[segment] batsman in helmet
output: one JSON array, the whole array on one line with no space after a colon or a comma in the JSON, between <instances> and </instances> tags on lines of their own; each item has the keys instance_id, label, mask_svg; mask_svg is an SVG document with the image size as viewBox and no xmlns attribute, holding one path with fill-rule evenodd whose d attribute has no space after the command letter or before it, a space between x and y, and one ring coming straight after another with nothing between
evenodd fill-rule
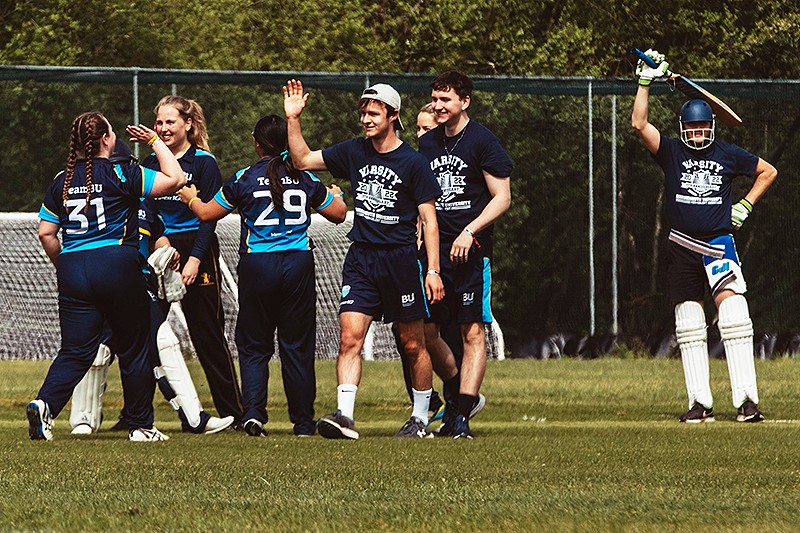
<instances>
[{"instance_id":1,"label":"batsman in helmet","mask_svg":"<svg viewBox=\"0 0 800 533\"><path fill-rule=\"evenodd\" d=\"M702 303L708 287L718 310L718 325L729 369L733 403L739 422L760 422L765 418L760 412L754 361L752 321L744 294L747 289L732 232L740 228L752 211L753 207L774 182L778 172L771 164L735 145L716 141L714 113L708 103L697 98L683 104L679 112L680 139L665 136L648 120L648 101L651 82L665 80L669 66L663 54L650 49L646 52L655 62L657 67L651 67L640 60L636 70L639 84L632 113L632 126L665 174L665 195L670 228L667 258L668 293L675 312L676 335L681 355L690 409L679 418L682 423L714 422L713 400L710 386L706 319ZM739 176L751 176L755 181L746 196L733 205L731 188L733 179Z\"/></svg>"}]
</instances>

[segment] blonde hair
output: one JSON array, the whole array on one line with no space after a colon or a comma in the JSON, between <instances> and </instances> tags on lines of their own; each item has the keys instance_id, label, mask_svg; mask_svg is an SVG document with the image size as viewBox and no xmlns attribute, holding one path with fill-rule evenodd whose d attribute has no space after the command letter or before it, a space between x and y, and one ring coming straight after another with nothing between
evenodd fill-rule
<instances>
[{"instance_id":1,"label":"blonde hair","mask_svg":"<svg viewBox=\"0 0 800 533\"><path fill-rule=\"evenodd\" d=\"M154 108L154 112L157 116L160 107L169 105L175 108L184 120L192 119L192 126L187 135L189 142L206 151L210 151L207 128L203 110L201 106L194 100L185 98L177 95L169 95L162 98Z\"/></svg>"},{"instance_id":2,"label":"blonde hair","mask_svg":"<svg viewBox=\"0 0 800 533\"><path fill-rule=\"evenodd\" d=\"M421 113L426 113L434 115L435 113L432 102L428 102L428 103L422 106L419 111Z\"/></svg>"}]
</instances>

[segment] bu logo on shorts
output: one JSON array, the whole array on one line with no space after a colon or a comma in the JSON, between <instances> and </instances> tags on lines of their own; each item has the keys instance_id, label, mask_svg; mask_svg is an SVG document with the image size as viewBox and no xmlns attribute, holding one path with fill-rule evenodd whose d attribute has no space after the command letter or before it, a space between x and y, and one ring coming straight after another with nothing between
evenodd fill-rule
<instances>
[{"instance_id":1,"label":"bu logo on shorts","mask_svg":"<svg viewBox=\"0 0 800 533\"><path fill-rule=\"evenodd\" d=\"M726 272L730 270L730 263L727 261L720 265L714 265L712 268L712 275L718 275L722 273Z\"/></svg>"},{"instance_id":2,"label":"bu logo on shorts","mask_svg":"<svg viewBox=\"0 0 800 533\"><path fill-rule=\"evenodd\" d=\"M409 293L411 294L401 295L401 302L403 307L407 307L412 306L415 302L415 297L414 293Z\"/></svg>"},{"instance_id":3,"label":"bu logo on shorts","mask_svg":"<svg viewBox=\"0 0 800 533\"><path fill-rule=\"evenodd\" d=\"M474 299L474 292L469 292L471 293L463 293L462 299L465 306L467 305L471 305L473 303Z\"/></svg>"}]
</instances>

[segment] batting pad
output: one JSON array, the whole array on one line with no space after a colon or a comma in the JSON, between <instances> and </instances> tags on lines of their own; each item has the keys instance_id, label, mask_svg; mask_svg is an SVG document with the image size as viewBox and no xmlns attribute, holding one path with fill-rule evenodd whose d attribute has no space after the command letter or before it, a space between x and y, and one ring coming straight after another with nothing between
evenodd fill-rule
<instances>
[{"instance_id":1,"label":"batting pad","mask_svg":"<svg viewBox=\"0 0 800 533\"><path fill-rule=\"evenodd\" d=\"M757 404L759 403L756 380L753 345L753 329L747 302L744 296L737 294L723 300L719 308L719 318L718 325L726 354L731 384L733 406L738 408L748 399Z\"/></svg>"},{"instance_id":2,"label":"batting pad","mask_svg":"<svg viewBox=\"0 0 800 533\"><path fill-rule=\"evenodd\" d=\"M167 399L176 411L180 409L183 413L190 426L197 427L201 422L201 413L203 409L191 377L180 349L179 341L166 320L159 328L157 335L157 343L161 366L155 369L156 380L165 377L175 396Z\"/></svg>"},{"instance_id":3,"label":"batting pad","mask_svg":"<svg viewBox=\"0 0 800 533\"><path fill-rule=\"evenodd\" d=\"M675 306L676 335L680 350L689 402L689 409L697 402L709 409L713 406L713 399L710 387L709 368L709 358L707 346L707 333L704 310L698 302L686 301Z\"/></svg>"},{"instance_id":4,"label":"batting pad","mask_svg":"<svg viewBox=\"0 0 800 533\"><path fill-rule=\"evenodd\" d=\"M111 361L111 351L107 346L101 343L94 361L84 377L74 389L69 421L73 429L82 425L88 425L93 433L98 431L102 421L102 411L103 397L106 386L108 371Z\"/></svg>"}]
</instances>

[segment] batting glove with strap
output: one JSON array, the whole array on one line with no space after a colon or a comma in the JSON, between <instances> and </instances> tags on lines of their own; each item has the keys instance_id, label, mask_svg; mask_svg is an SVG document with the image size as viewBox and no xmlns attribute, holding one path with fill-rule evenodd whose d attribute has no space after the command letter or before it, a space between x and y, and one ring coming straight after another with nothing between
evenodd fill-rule
<instances>
[{"instance_id":1,"label":"batting glove with strap","mask_svg":"<svg viewBox=\"0 0 800 533\"><path fill-rule=\"evenodd\" d=\"M741 228L743 224L751 212L752 212L753 206L749 201L744 198L732 206L731 221L734 230Z\"/></svg>"},{"instance_id":2,"label":"batting glove with strap","mask_svg":"<svg viewBox=\"0 0 800 533\"><path fill-rule=\"evenodd\" d=\"M669 65L666 61L665 55L649 48L644 54L648 56L657 64L656 67L651 67L641 59L637 62L636 73L640 85L648 86L654 80L666 80Z\"/></svg>"},{"instance_id":3,"label":"batting glove with strap","mask_svg":"<svg viewBox=\"0 0 800 533\"><path fill-rule=\"evenodd\" d=\"M152 268L157 277L158 283L158 295L160 299L164 299L169 302L180 301L186 292L181 275L168 267L171 262L176 249L170 246L158 248L148 257L148 263Z\"/></svg>"}]
</instances>

